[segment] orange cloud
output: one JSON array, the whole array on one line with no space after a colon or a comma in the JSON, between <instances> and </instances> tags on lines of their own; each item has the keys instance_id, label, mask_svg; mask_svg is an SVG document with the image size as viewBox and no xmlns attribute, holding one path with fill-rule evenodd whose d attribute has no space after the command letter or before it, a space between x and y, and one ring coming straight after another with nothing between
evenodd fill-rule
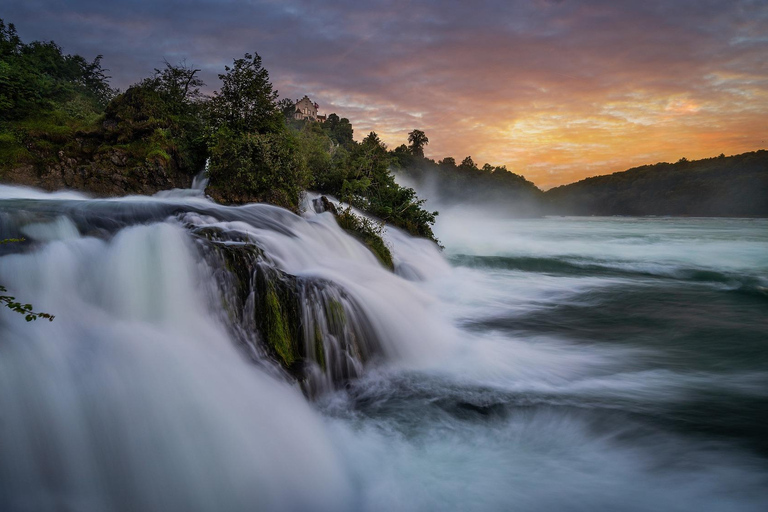
<instances>
[{"instance_id":1,"label":"orange cloud","mask_svg":"<svg viewBox=\"0 0 768 512\"><path fill-rule=\"evenodd\" d=\"M124 87L151 73L166 58L197 64L212 90L218 85L216 74L242 53L258 51L283 98L312 97L325 113L335 112L352 120L358 138L374 130L392 147L406 142L409 130L423 129L431 139L425 153L433 158L472 156L476 162L503 165L546 188L596 174L618 171L641 164L743 152L767 147L768 99L768 3L749 0L702 2L698 0L485 0L474 2L384 0L373 2L288 0L260 2L227 2L196 0L194 8L180 9L176 2L97 2L89 0L27 2L7 0L3 15L16 23L24 40L54 39L68 51L91 57L102 53L118 87Z\"/></svg>"}]
</instances>

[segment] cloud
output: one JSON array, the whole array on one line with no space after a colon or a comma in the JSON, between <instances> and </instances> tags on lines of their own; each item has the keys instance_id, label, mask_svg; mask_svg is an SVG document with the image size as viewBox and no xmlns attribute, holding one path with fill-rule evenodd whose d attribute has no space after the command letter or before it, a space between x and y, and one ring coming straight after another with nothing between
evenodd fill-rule
<instances>
[{"instance_id":1,"label":"cloud","mask_svg":"<svg viewBox=\"0 0 768 512\"><path fill-rule=\"evenodd\" d=\"M90 56L102 53L117 85L124 87L148 74L166 58L171 61L184 59L202 68L205 80L215 89L222 66L246 52L258 51L282 97L298 98L308 93L324 110L350 118L359 137L375 129L390 146L406 142L408 131L419 127L431 138L426 155L436 158L473 156L475 161L504 165L546 187L643 163L735 153L765 147L765 120L768 108L768 5L759 1L696 1L563 0L462 2L458 1L272 1L112 2L77 0L70 2L10 0L1 16L16 24L23 39L54 39L68 51Z\"/></svg>"}]
</instances>

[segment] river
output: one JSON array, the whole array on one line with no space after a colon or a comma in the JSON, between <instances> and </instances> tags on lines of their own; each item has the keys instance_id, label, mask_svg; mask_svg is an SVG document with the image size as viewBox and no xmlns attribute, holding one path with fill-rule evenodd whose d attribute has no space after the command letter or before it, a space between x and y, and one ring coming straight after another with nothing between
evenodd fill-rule
<instances>
[{"instance_id":1,"label":"river","mask_svg":"<svg viewBox=\"0 0 768 512\"><path fill-rule=\"evenodd\" d=\"M761 219L583 218L511 219L460 209L442 211L435 230L446 250L387 227L385 235L394 255L396 274L387 271L326 213L298 216L271 206L222 207L191 191L106 200L69 193L48 194L18 187L0 187L0 226L3 238L23 236L27 242L2 246L0 283L20 299L57 318L29 323L11 311L0 311L0 511L238 511L242 510L415 511L665 511L766 510L768 496L768 221ZM299 386L249 337L247 321L235 330L221 282L225 270L199 233L212 229L238 236L221 243L258 246L269 266L335 295L353 328L344 335L307 303L302 318L318 320L328 360L307 363L313 392ZM375 339L371 357L355 359L366 336Z\"/></svg>"}]
</instances>

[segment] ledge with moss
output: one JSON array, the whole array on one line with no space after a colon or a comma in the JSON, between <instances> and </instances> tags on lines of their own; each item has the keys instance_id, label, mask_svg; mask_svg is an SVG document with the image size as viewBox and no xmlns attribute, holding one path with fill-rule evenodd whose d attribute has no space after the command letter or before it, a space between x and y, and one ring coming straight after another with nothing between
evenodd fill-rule
<instances>
[{"instance_id":1,"label":"ledge with moss","mask_svg":"<svg viewBox=\"0 0 768 512\"><path fill-rule=\"evenodd\" d=\"M106 120L103 126L83 128L52 119L17 125L13 131L5 131L0 138L0 180L4 183L31 186L51 191L64 188L83 191L99 196L117 196L129 194L139 194L150 195L162 190L190 187L194 174L194 169L185 168L179 157L175 144L161 133L126 143L115 143L109 140L109 125Z\"/></svg>"},{"instance_id":2,"label":"ledge with moss","mask_svg":"<svg viewBox=\"0 0 768 512\"><path fill-rule=\"evenodd\" d=\"M394 265L391 252L384 241L381 235L382 227L369 219L361 217L353 213L349 207L336 215L337 221L340 227L362 242L375 255L382 265L390 270L394 270Z\"/></svg>"}]
</instances>

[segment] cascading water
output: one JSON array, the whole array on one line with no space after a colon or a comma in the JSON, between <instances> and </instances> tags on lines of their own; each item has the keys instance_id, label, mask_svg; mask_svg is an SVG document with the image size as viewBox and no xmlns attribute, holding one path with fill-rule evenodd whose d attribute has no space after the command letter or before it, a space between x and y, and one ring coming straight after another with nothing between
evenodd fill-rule
<instances>
[{"instance_id":1,"label":"cascading water","mask_svg":"<svg viewBox=\"0 0 768 512\"><path fill-rule=\"evenodd\" d=\"M348 483L319 420L291 383L297 377L308 394L315 395L358 376L369 359L393 360L418 356L417 332L426 333L419 314L429 301L382 267L365 248L340 230L328 213L306 220L271 205L224 208L186 191L165 193L156 198L130 197L118 200L91 199L72 193L50 195L23 188L0 187L0 224L3 238L25 237L27 242L6 245L0 263L0 278L9 291L56 315L55 322L27 324L22 317L8 311L0 311L0 510L343 510L349 503ZM390 332L389 325L397 321L402 327Z\"/></svg>"},{"instance_id":2,"label":"cascading water","mask_svg":"<svg viewBox=\"0 0 768 512\"><path fill-rule=\"evenodd\" d=\"M308 208L303 217L266 204L224 208L205 199L201 189L108 200L0 186L0 238L25 237L27 242L0 245L0 281L12 295L57 319L28 323L15 312L0 310L0 511L220 511L623 510L764 510L768 500L768 454L761 413L766 410L765 293L768 268L765 221L754 220L476 219L462 211L441 216L436 233L447 247L445 259L431 243L385 227L396 270L391 273L361 244L338 227L332 215Z\"/></svg>"}]
</instances>

